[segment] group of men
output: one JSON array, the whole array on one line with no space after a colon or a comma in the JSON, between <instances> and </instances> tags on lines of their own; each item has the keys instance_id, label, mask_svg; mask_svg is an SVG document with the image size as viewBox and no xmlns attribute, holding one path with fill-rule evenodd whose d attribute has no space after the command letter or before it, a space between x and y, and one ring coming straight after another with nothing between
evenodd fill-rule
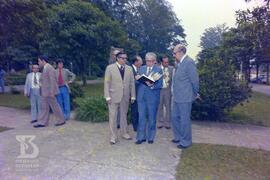
<instances>
[{"instance_id":1,"label":"group of men","mask_svg":"<svg viewBox=\"0 0 270 180\"><path fill-rule=\"evenodd\" d=\"M75 80L75 74L71 72L67 69L63 67L63 60L58 58L57 64L59 68L56 69L48 63L48 56L38 56L38 65L36 64L32 65L32 72L27 75L25 83L24 92L25 96L29 97L31 106L31 123L37 123L33 126L36 128L40 128L48 126L49 120L50 108L55 115L57 119L55 126L60 126L65 124L70 117L70 91L69 84ZM39 68L43 69L39 72Z\"/></svg>"},{"instance_id":2,"label":"group of men","mask_svg":"<svg viewBox=\"0 0 270 180\"><path fill-rule=\"evenodd\" d=\"M157 63L157 57L155 53L150 52L146 53L145 58L146 65L142 65L142 57L136 56L132 59L132 66L126 65L127 59L127 54L122 51L114 51L115 62L107 66L105 73L104 84L104 96L108 104L109 112L110 144L115 144L119 139L117 131L117 127L119 126L122 138L128 140L132 139L128 131L127 120L127 116L129 104L131 101L131 117L133 128L137 133L136 138L136 144L141 144L147 141L150 144L154 143L156 132L156 127L169 129L172 127L174 136L173 143L177 143L179 148L184 149L192 145L191 124L190 118L192 103L196 98L199 98L199 79L195 63L190 57L186 55L186 47L178 43L173 50L173 56L175 59L175 67L169 66L169 61L168 57L163 57L159 66ZM154 76L158 78L153 81L140 81L144 75L150 79Z\"/></svg>"}]
</instances>

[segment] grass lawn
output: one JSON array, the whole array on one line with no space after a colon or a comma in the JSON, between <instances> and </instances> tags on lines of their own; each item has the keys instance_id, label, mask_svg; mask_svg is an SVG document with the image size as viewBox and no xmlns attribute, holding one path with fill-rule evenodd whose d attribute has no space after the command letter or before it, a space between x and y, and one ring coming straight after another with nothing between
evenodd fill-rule
<instances>
[{"instance_id":1,"label":"grass lawn","mask_svg":"<svg viewBox=\"0 0 270 180\"><path fill-rule=\"evenodd\" d=\"M269 110L270 104L270 96L265 95L260 93L254 92L248 103L244 103L244 105L243 106L239 105L235 107L228 117L228 122L238 123L245 124L250 124L257 125L266 126L270 127L270 108Z\"/></svg>"},{"instance_id":2,"label":"grass lawn","mask_svg":"<svg viewBox=\"0 0 270 180\"><path fill-rule=\"evenodd\" d=\"M6 93L4 94L0 94L0 106L11 107L15 108L24 109L30 108L30 104L29 99L24 96L22 95L24 94L12 94Z\"/></svg>"},{"instance_id":3,"label":"grass lawn","mask_svg":"<svg viewBox=\"0 0 270 180\"><path fill-rule=\"evenodd\" d=\"M270 151L257 150L251 149L228 146L219 145L201 144L194 144L191 148L182 151L181 159L177 169L176 179L182 180L199 179L211 180L214 179L224 179L228 180L233 179L269 179L270 175Z\"/></svg>"}]
</instances>

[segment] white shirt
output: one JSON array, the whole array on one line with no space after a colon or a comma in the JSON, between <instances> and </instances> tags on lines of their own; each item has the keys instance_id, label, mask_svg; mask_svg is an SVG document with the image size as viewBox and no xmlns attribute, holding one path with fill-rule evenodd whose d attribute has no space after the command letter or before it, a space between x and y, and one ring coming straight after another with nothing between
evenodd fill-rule
<instances>
[{"instance_id":1,"label":"white shirt","mask_svg":"<svg viewBox=\"0 0 270 180\"><path fill-rule=\"evenodd\" d=\"M137 68L133 63L132 66L134 69L137 74Z\"/></svg>"},{"instance_id":2,"label":"white shirt","mask_svg":"<svg viewBox=\"0 0 270 180\"><path fill-rule=\"evenodd\" d=\"M182 62L187 55L186 53L181 59L180 62L181 64Z\"/></svg>"},{"instance_id":3,"label":"white shirt","mask_svg":"<svg viewBox=\"0 0 270 180\"><path fill-rule=\"evenodd\" d=\"M120 68L125 66L124 65L120 65L117 61L116 63L119 69L122 69Z\"/></svg>"},{"instance_id":4,"label":"white shirt","mask_svg":"<svg viewBox=\"0 0 270 180\"><path fill-rule=\"evenodd\" d=\"M168 67L165 67L161 65L161 68L163 72L163 87L161 88L167 88L168 87L169 75L169 71Z\"/></svg>"},{"instance_id":5,"label":"white shirt","mask_svg":"<svg viewBox=\"0 0 270 180\"><path fill-rule=\"evenodd\" d=\"M33 89L36 88L40 88L40 82L39 84L40 77L38 73L37 73L32 72L32 76L31 83L32 81L31 85L32 84L31 88ZM34 83L34 79L36 73L36 75L37 84Z\"/></svg>"},{"instance_id":6,"label":"white shirt","mask_svg":"<svg viewBox=\"0 0 270 180\"><path fill-rule=\"evenodd\" d=\"M146 73L147 77L152 70L153 66L152 67L148 67L147 65L147 71Z\"/></svg>"}]
</instances>

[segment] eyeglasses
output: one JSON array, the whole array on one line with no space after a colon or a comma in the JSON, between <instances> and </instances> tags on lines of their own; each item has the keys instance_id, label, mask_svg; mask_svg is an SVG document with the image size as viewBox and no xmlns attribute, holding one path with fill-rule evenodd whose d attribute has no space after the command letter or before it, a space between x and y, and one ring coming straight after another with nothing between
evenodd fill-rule
<instances>
[{"instance_id":1,"label":"eyeglasses","mask_svg":"<svg viewBox=\"0 0 270 180\"><path fill-rule=\"evenodd\" d=\"M123 59L127 59L127 57L119 57L117 58Z\"/></svg>"}]
</instances>

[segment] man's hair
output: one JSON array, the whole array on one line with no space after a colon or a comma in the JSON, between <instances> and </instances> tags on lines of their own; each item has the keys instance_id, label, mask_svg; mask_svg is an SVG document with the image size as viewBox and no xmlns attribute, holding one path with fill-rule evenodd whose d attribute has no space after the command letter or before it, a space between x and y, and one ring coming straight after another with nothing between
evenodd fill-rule
<instances>
[{"instance_id":1,"label":"man's hair","mask_svg":"<svg viewBox=\"0 0 270 180\"><path fill-rule=\"evenodd\" d=\"M140 60L138 59L143 59L139 56L138 55L134 56L131 60L132 64L133 64L138 61Z\"/></svg>"},{"instance_id":2,"label":"man's hair","mask_svg":"<svg viewBox=\"0 0 270 180\"><path fill-rule=\"evenodd\" d=\"M58 58L57 60L57 64L62 63L64 63L64 60L62 58Z\"/></svg>"},{"instance_id":3,"label":"man's hair","mask_svg":"<svg viewBox=\"0 0 270 180\"><path fill-rule=\"evenodd\" d=\"M157 55L156 54L152 52L148 52L147 54L146 52L145 58L146 60L146 57L151 57L155 60L157 60Z\"/></svg>"},{"instance_id":4,"label":"man's hair","mask_svg":"<svg viewBox=\"0 0 270 180\"><path fill-rule=\"evenodd\" d=\"M181 44L178 44L177 46L177 50L183 52L185 55L187 50L186 48L187 47Z\"/></svg>"},{"instance_id":5,"label":"man's hair","mask_svg":"<svg viewBox=\"0 0 270 180\"><path fill-rule=\"evenodd\" d=\"M116 59L117 58L121 55L125 54L126 56L126 53L124 52L120 52L122 51L118 52L116 55Z\"/></svg>"},{"instance_id":6,"label":"man's hair","mask_svg":"<svg viewBox=\"0 0 270 180\"><path fill-rule=\"evenodd\" d=\"M43 61L48 62L48 56L44 55L40 55L39 57L38 55L38 59L42 60Z\"/></svg>"},{"instance_id":7,"label":"man's hair","mask_svg":"<svg viewBox=\"0 0 270 180\"><path fill-rule=\"evenodd\" d=\"M162 63L164 59L169 59L168 56L165 55L161 57L161 61Z\"/></svg>"}]
</instances>

